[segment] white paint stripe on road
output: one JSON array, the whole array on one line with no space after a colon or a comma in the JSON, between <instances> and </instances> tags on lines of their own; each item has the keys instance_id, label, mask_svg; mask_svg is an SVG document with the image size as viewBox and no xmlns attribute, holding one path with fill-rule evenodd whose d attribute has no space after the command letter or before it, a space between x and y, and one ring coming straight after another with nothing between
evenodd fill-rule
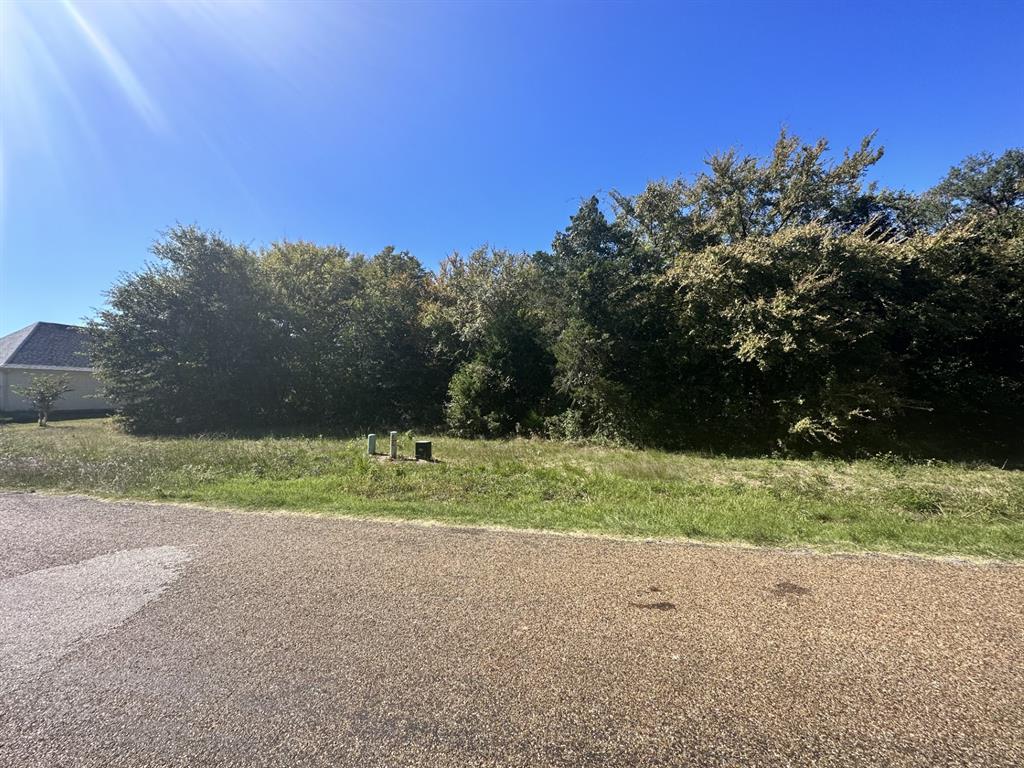
<instances>
[{"instance_id":1,"label":"white paint stripe on road","mask_svg":"<svg viewBox=\"0 0 1024 768\"><path fill-rule=\"evenodd\" d=\"M175 580L189 556L184 550L171 546L126 550L92 558L79 563L40 570L0 581L0 681L38 675L54 667L60 659L80 643L100 636L120 625L162 593L166 586Z\"/></svg>"}]
</instances>

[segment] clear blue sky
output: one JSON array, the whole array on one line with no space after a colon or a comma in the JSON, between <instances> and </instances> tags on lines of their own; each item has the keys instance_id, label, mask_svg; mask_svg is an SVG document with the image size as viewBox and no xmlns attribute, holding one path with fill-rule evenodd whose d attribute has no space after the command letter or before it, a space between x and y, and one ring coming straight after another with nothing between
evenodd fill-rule
<instances>
[{"instance_id":1,"label":"clear blue sky","mask_svg":"<svg viewBox=\"0 0 1024 768\"><path fill-rule=\"evenodd\" d=\"M1023 3L523 3L377 4L241 2L106 4L2 1L2 252L0 256L0 334L37 320L75 322L102 303L102 293L121 272L139 269L157 232L177 221L200 224L252 245L302 238L371 253L390 243L413 252L430 268L451 250L467 251L483 243L518 250L545 248L585 195L612 189L635 193L650 179L696 173L707 153L732 146L763 153L784 125L808 139L827 135L838 149L876 129L887 152L875 175L888 184L924 190L967 153L1024 145L1024 7Z\"/></svg>"}]
</instances>

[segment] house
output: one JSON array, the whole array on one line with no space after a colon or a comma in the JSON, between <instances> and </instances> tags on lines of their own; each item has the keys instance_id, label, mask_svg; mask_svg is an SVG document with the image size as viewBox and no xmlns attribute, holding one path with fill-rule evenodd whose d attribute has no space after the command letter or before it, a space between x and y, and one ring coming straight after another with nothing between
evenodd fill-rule
<instances>
[{"instance_id":1,"label":"house","mask_svg":"<svg viewBox=\"0 0 1024 768\"><path fill-rule=\"evenodd\" d=\"M72 390L64 395L55 408L56 413L78 412L99 412L113 410L110 403L94 396L101 389L88 356L86 330L81 327L56 323L38 322L0 338L0 413L30 412L33 408L28 401L13 390L28 384L33 376L47 374L65 375Z\"/></svg>"}]
</instances>

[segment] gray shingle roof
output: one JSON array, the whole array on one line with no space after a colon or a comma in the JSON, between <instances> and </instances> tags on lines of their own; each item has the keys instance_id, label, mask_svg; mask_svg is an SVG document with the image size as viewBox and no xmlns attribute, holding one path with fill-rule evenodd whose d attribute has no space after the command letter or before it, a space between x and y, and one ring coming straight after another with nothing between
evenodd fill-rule
<instances>
[{"instance_id":1,"label":"gray shingle roof","mask_svg":"<svg viewBox=\"0 0 1024 768\"><path fill-rule=\"evenodd\" d=\"M37 322L0 339L0 366L39 366L61 368L91 368L88 354L86 329L80 327L55 323Z\"/></svg>"}]
</instances>

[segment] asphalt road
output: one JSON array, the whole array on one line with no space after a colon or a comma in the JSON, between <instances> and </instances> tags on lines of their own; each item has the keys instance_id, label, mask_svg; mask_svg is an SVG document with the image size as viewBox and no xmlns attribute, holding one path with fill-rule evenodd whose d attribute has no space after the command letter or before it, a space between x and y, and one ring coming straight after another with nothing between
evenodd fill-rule
<instances>
[{"instance_id":1,"label":"asphalt road","mask_svg":"<svg viewBox=\"0 0 1024 768\"><path fill-rule=\"evenodd\" d=\"M7 766L598 766L697 765L722 766L1024 766L1024 568L882 557L836 556L291 516L248 514L26 494L0 494L0 765Z\"/></svg>"}]
</instances>

